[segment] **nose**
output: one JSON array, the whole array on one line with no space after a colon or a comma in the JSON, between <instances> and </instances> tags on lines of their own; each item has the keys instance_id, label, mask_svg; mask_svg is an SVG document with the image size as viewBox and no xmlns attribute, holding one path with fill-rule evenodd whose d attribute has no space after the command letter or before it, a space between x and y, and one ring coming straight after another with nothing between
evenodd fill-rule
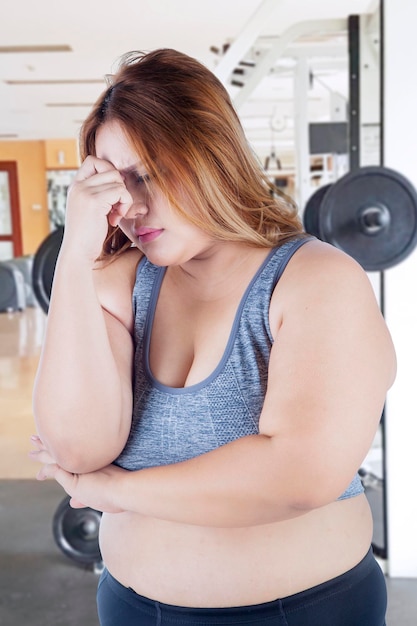
<instances>
[{"instance_id":1,"label":"nose","mask_svg":"<svg viewBox=\"0 0 417 626\"><path fill-rule=\"evenodd\" d=\"M148 205L145 198L138 199L137 197L133 197L133 202L131 206L125 216L125 219L136 220L134 219L142 217L148 213Z\"/></svg>"}]
</instances>

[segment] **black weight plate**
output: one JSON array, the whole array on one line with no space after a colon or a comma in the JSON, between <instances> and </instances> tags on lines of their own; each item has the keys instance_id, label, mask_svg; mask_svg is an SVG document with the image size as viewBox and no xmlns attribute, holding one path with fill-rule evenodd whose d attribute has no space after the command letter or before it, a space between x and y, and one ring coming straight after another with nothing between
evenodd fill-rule
<instances>
[{"instance_id":1,"label":"black weight plate","mask_svg":"<svg viewBox=\"0 0 417 626\"><path fill-rule=\"evenodd\" d=\"M62 242L64 230L64 227L59 227L49 235L42 243L36 252L34 256L32 272L32 284L34 293L37 300L44 312L48 312L54 272L57 259Z\"/></svg>"},{"instance_id":2,"label":"black weight plate","mask_svg":"<svg viewBox=\"0 0 417 626\"><path fill-rule=\"evenodd\" d=\"M320 212L320 238L340 248L357 260L366 271L381 271L397 264L406 258L413 250L417 243L417 191L403 175L386 167L368 166L347 174L337 181L326 194L323 200ZM384 224L373 232L363 227L363 214L369 210L379 212L384 216Z\"/></svg>"},{"instance_id":3,"label":"black weight plate","mask_svg":"<svg viewBox=\"0 0 417 626\"><path fill-rule=\"evenodd\" d=\"M324 196L331 186L331 184L327 184L320 187L311 195L306 204L303 215L303 222L304 228L307 233L320 239L320 210Z\"/></svg>"},{"instance_id":4,"label":"black weight plate","mask_svg":"<svg viewBox=\"0 0 417 626\"><path fill-rule=\"evenodd\" d=\"M80 564L95 564L100 563L102 559L98 538L99 528L102 514L94 509L88 508L75 509L70 506L70 497L66 496L60 503L53 517L53 533L55 541L64 554Z\"/></svg>"},{"instance_id":5,"label":"black weight plate","mask_svg":"<svg viewBox=\"0 0 417 626\"><path fill-rule=\"evenodd\" d=\"M17 281L16 271L14 267L5 261L0 261L0 312L4 312L10 310L23 310L25 304L21 294L19 298L19 285Z\"/></svg>"}]
</instances>

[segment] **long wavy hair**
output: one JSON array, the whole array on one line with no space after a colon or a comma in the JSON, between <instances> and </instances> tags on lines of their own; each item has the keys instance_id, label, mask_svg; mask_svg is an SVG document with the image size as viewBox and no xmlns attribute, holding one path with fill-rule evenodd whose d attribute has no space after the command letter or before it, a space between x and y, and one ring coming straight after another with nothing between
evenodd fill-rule
<instances>
[{"instance_id":1,"label":"long wavy hair","mask_svg":"<svg viewBox=\"0 0 417 626\"><path fill-rule=\"evenodd\" d=\"M123 129L130 144L144 165L153 184L157 184L173 206L187 219L217 240L244 242L257 247L273 247L286 240L304 234L295 203L271 183L246 139L240 122L226 89L210 70L193 58L172 49L160 49L149 53L129 52L121 58L117 73L111 77L110 85L99 98L83 125L80 134L80 151L82 160L88 155L95 155L95 142L98 129L106 122L117 121ZM102 258L121 252L131 245L120 229L109 226L108 236L103 246Z\"/></svg>"}]
</instances>

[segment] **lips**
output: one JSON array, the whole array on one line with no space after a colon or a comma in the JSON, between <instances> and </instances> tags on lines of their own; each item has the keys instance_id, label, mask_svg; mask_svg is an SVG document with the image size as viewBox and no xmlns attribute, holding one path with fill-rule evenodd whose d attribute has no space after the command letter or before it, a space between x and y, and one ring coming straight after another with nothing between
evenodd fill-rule
<instances>
[{"instance_id":1,"label":"lips","mask_svg":"<svg viewBox=\"0 0 417 626\"><path fill-rule=\"evenodd\" d=\"M140 227L136 232L136 234L139 239L141 243L147 243L154 240L155 239L163 232L163 229L156 229L145 227Z\"/></svg>"}]
</instances>

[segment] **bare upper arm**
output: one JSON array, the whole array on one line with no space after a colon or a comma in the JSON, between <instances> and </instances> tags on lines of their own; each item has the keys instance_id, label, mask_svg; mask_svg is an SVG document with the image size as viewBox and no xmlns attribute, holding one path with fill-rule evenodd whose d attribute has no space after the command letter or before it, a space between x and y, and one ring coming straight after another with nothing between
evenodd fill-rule
<instances>
[{"instance_id":1,"label":"bare upper arm","mask_svg":"<svg viewBox=\"0 0 417 626\"><path fill-rule=\"evenodd\" d=\"M114 439L118 454L123 449L130 430L132 410L132 390L133 358L134 354L132 293L135 281L137 265L141 257L140 252L135 248L124 253L114 261L97 269L95 276L95 281L98 297L103 309L107 332L122 383L124 411L125 418L121 422L118 437Z\"/></svg>"},{"instance_id":2,"label":"bare upper arm","mask_svg":"<svg viewBox=\"0 0 417 626\"><path fill-rule=\"evenodd\" d=\"M382 413L386 393L395 376L395 354L391 339L380 311L367 275L352 259L333 247L321 242L306 243L294 256L275 289L270 310L271 327L276 336L270 359L268 387L260 423L260 432L272 437L285 438L294 457L304 469L299 480L311 478L313 487L318 482L323 497L338 497L349 483L370 447ZM331 471L333 475L329 493L325 495L325 476Z\"/></svg>"},{"instance_id":3,"label":"bare upper arm","mask_svg":"<svg viewBox=\"0 0 417 626\"><path fill-rule=\"evenodd\" d=\"M131 248L114 260L109 263L102 263L98 264L95 272L95 285L99 300L103 309L122 324L132 334L133 326L132 293L135 282L137 266L142 256L141 252L135 248Z\"/></svg>"}]
</instances>

